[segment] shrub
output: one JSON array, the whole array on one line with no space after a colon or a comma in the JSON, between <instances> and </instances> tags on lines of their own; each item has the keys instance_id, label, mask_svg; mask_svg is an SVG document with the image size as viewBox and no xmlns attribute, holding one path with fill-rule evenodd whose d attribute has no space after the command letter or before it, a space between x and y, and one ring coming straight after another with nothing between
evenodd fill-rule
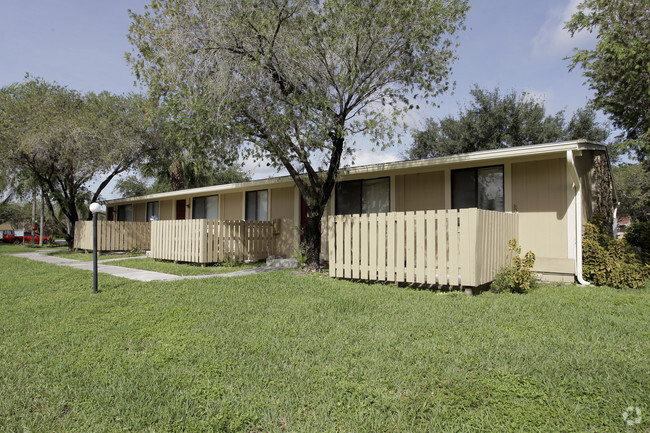
<instances>
[{"instance_id":1,"label":"shrub","mask_svg":"<svg viewBox=\"0 0 650 433\"><path fill-rule=\"evenodd\" d=\"M643 264L637 252L626 243L625 239L613 239L603 235L602 231L596 224L586 223L583 230L583 275L585 279L597 285L604 285L616 288L636 288L644 285L650 276L650 266Z\"/></svg>"},{"instance_id":2,"label":"shrub","mask_svg":"<svg viewBox=\"0 0 650 433\"><path fill-rule=\"evenodd\" d=\"M643 260L647 263L650 258L650 222L634 222L627 229L624 239L632 246L637 248L641 253Z\"/></svg>"},{"instance_id":3,"label":"shrub","mask_svg":"<svg viewBox=\"0 0 650 433\"><path fill-rule=\"evenodd\" d=\"M524 258L520 257L521 252L521 248L518 244L516 239L512 238L508 243L508 250L511 261L510 265L501 267L499 271L495 276L494 280L491 285L491 289L495 292L499 293L503 292L524 293L534 288L536 281L535 274L531 271L535 261L535 256L533 252L529 251L525 253Z\"/></svg>"}]
</instances>

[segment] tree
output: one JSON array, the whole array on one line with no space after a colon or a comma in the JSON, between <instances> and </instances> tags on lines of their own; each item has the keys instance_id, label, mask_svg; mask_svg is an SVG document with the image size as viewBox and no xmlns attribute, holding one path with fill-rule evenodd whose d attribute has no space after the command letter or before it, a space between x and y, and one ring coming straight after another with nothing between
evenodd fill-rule
<instances>
[{"instance_id":1,"label":"tree","mask_svg":"<svg viewBox=\"0 0 650 433\"><path fill-rule=\"evenodd\" d=\"M631 216L634 221L650 221L650 172L644 170L640 164L630 164L624 163L612 168L615 185L619 202L618 211L618 216Z\"/></svg>"},{"instance_id":2,"label":"tree","mask_svg":"<svg viewBox=\"0 0 650 433\"><path fill-rule=\"evenodd\" d=\"M15 229L24 229L30 221L31 204L24 202L16 202L12 201L10 196L0 202L0 224L8 223Z\"/></svg>"},{"instance_id":3,"label":"tree","mask_svg":"<svg viewBox=\"0 0 650 433\"><path fill-rule=\"evenodd\" d=\"M156 183L152 186L155 190L166 191L212 185L215 172L224 172L221 178L248 179L246 173L232 169L238 155L238 144L227 141L227 135L222 133L223 124L201 104L195 104L189 110L184 107L179 96L169 95L154 95L155 107L152 113L160 146L157 152L150 155L144 163L139 166L144 176L156 178Z\"/></svg>"},{"instance_id":4,"label":"tree","mask_svg":"<svg viewBox=\"0 0 650 433\"><path fill-rule=\"evenodd\" d=\"M627 140L625 147L634 153L640 161L646 161L650 151L650 49L650 21L649 17L650 5L649 0L582 0L577 11L565 25L572 36L581 31L596 32L598 40L595 48L577 50L571 58L570 70L580 65L589 86L595 93L592 103L596 109L601 109L607 114L615 126L624 130L623 138Z\"/></svg>"},{"instance_id":5,"label":"tree","mask_svg":"<svg viewBox=\"0 0 650 433\"><path fill-rule=\"evenodd\" d=\"M196 172L196 164L191 162L190 167L183 170L185 174L184 182L187 188L196 188L206 186L243 182L251 180L250 175L234 166L223 169L205 167L202 172ZM121 197L134 197L157 193L165 192L173 190L171 186L172 181L170 171L167 171L154 181L148 180L142 176L131 175L123 178L117 181L115 189Z\"/></svg>"},{"instance_id":6,"label":"tree","mask_svg":"<svg viewBox=\"0 0 650 433\"><path fill-rule=\"evenodd\" d=\"M449 88L448 78L455 48L455 34L461 27L468 7L466 0L387 0L370 2L359 0L244 0L235 2L228 0L159 0L151 3L143 14L133 14L129 37L135 48L133 55L127 55L138 77L153 94L182 105L182 111L204 110L221 125L221 132L233 142L244 143L248 157L266 159L272 166L287 169L308 206L307 219L304 229L309 264L317 264L320 239L319 224L337 178L342 155L355 147L349 138L356 133L365 133L381 146L394 138L393 132L401 117L418 99L429 100Z\"/></svg>"},{"instance_id":7,"label":"tree","mask_svg":"<svg viewBox=\"0 0 650 433\"><path fill-rule=\"evenodd\" d=\"M136 95L120 96L105 92L97 94L89 93L84 95L57 84L51 84L37 78L0 88L0 148L5 158L5 175L15 186L27 178L39 185L44 192L45 202L57 231L63 233L68 244L72 246L74 223L80 219L80 213L86 214L86 201L97 201L109 182L117 175L131 168L154 149L147 130L146 105L142 97ZM58 210L63 214L63 218L59 217Z\"/></svg>"},{"instance_id":8,"label":"tree","mask_svg":"<svg viewBox=\"0 0 650 433\"><path fill-rule=\"evenodd\" d=\"M470 92L473 99L469 105L460 110L457 117L447 116L439 121L428 119L424 129L413 132L414 141L408 152L408 157L415 159L441 156L487 150L581 138L597 141L604 141L609 135L608 130L597 123L593 110L587 109L577 110L567 124L564 112L559 112L554 115L547 115L543 102L528 96L525 92L520 94L514 91L503 95L498 88L492 91L485 90L475 86Z\"/></svg>"}]
</instances>

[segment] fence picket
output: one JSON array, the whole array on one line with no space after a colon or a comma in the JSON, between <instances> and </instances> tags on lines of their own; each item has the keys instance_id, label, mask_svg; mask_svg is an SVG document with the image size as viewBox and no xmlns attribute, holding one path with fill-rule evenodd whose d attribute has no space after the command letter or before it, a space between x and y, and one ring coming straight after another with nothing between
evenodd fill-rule
<instances>
[{"instance_id":1,"label":"fence picket","mask_svg":"<svg viewBox=\"0 0 650 433\"><path fill-rule=\"evenodd\" d=\"M426 283L425 274L425 264L426 252L425 246L426 242L425 231L425 215L424 211L418 211L415 215L416 234L415 243L415 266L416 270L415 281L419 283Z\"/></svg>"}]
</instances>

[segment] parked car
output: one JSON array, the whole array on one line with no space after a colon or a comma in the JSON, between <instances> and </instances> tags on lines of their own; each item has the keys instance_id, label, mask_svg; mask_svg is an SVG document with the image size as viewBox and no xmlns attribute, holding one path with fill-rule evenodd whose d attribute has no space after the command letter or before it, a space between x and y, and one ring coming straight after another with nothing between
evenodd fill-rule
<instances>
[{"instance_id":1,"label":"parked car","mask_svg":"<svg viewBox=\"0 0 650 433\"><path fill-rule=\"evenodd\" d=\"M8 234L3 234L3 242L8 243L16 244L27 243L31 243L32 237L32 233L30 232L15 231L14 233ZM34 243L40 243L40 234L36 232L34 239ZM52 239L48 236L43 236L43 242L48 242Z\"/></svg>"},{"instance_id":2,"label":"parked car","mask_svg":"<svg viewBox=\"0 0 650 433\"><path fill-rule=\"evenodd\" d=\"M0 243L4 242L4 235L7 234L14 234L14 230L0 230Z\"/></svg>"}]
</instances>

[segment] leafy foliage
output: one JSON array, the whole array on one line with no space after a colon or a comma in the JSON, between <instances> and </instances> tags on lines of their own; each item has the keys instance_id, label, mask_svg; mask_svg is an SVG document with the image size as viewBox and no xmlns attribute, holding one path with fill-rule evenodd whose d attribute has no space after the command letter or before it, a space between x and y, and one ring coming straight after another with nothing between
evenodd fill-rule
<instances>
[{"instance_id":1,"label":"leafy foliage","mask_svg":"<svg viewBox=\"0 0 650 433\"><path fill-rule=\"evenodd\" d=\"M639 288L650 278L650 265L644 265L638 256L626 243L624 239L611 239L599 225L591 223L585 223L583 231L583 277L597 285L605 285L617 288Z\"/></svg>"},{"instance_id":2,"label":"leafy foliage","mask_svg":"<svg viewBox=\"0 0 650 433\"><path fill-rule=\"evenodd\" d=\"M317 263L320 238L318 226L337 177L342 155L354 149L348 138L354 133L366 133L379 144L389 143L403 114L416 104L416 100L430 100L448 89L450 68L454 57L455 33L460 30L468 7L466 0L365 1L351 0L300 1L160 0L151 3L143 14L133 14L129 37L136 51L128 56L138 77L155 96L177 105L180 113L205 112L229 143L245 143L248 157L267 160L271 166L286 169L292 177L308 207L305 235L309 248L309 263Z\"/></svg>"},{"instance_id":3,"label":"leafy foliage","mask_svg":"<svg viewBox=\"0 0 650 433\"><path fill-rule=\"evenodd\" d=\"M13 228L22 229L30 222L31 216L31 205L26 202L13 202L9 200L3 200L0 204L0 224L9 223Z\"/></svg>"},{"instance_id":4,"label":"leafy foliage","mask_svg":"<svg viewBox=\"0 0 650 433\"><path fill-rule=\"evenodd\" d=\"M188 161L184 173L184 177L183 181L185 188L193 188L232 183L245 182L251 179L249 174L234 166L223 169L219 169L215 167L210 168L203 164L198 164L193 161ZM145 178L141 176L131 175L118 180L115 188L121 197L133 197L165 192L172 191L172 178L169 170L167 173L159 172L159 177L154 180Z\"/></svg>"},{"instance_id":5,"label":"leafy foliage","mask_svg":"<svg viewBox=\"0 0 650 433\"><path fill-rule=\"evenodd\" d=\"M115 176L133 167L154 149L147 125L145 101L138 95L117 96L107 92L82 94L54 83L48 83L40 78L29 78L23 83L15 83L0 90L0 148L5 158L3 168L12 188L18 188L20 183L36 184L43 190L48 210L57 231L63 233L70 246L74 235L72 228L84 213L86 204L98 200L103 190Z\"/></svg>"},{"instance_id":6,"label":"leafy foliage","mask_svg":"<svg viewBox=\"0 0 650 433\"><path fill-rule=\"evenodd\" d=\"M601 109L607 113L615 126L624 129L627 149L634 152L640 161L644 161L648 156L650 149L650 49L650 21L647 16L650 5L647 0L612 1L608 0L582 0L577 11L566 24L566 28L573 35L577 32L583 31L596 32L598 40L595 48L578 50L571 58L570 70L580 65L589 85L594 92L593 104L596 109Z\"/></svg>"},{"instance_id":7,"label":"leafy foliage","mask_svg":"<svg viewBox=\"0 0 650 433\"><path fill-rule=\"evenodd\" d=\"M428 119L424 129L413 133L413 143L408 156L413 159L433 157L487 150L581 138L599 142L605 141L610 132L596 121L594 111L589 109L578 109L567 122L564 112L559 112L554 115L547 115L543 102L533 98L524 92L520 94L514 91L503 95L498 88L492 91L475 87L470 92L473 99L470 104L459 111L457 117L447 116L439 121Z\"/></svg>"},{"instance_id":8,"label":"leafy foliage","mask_svg":"<svg viewBox=\"0 0 650 433\"><path fill-rule=\"evenodd\" d=\"M618 216L631 216L634 221L647 221L650 216L650 171L644 170L640 164L621 163L617 166L612 166L612 172L619 202L618 211Z\"/></svg>"},{"instance_id":9,"label":"leafy foliage","mask_svg":"<svg viewBox=\"0 0 650 433\"><path fill-rule=\"evenodd\" d=\"M526 293L535 287L536 282L536 278L535 274L532 270L535 260L535 254L531 251L526 252L523 258L520 256L521 252L521 248L518 244L517 240L513 238L508 243L508 252L511 259L511 264L507 266L502 267L496 275L491 285L491 289L495 292L500 293L504 292L517 293Z\"/></svg>"},{"instance_id":10,"label":"leafy foliage","mask_svg":"<svg viewBox=\"0 0 650 433\"><path fill-rule=\"evenodd\" d=\"M631 224L626 231L624 240L625 239L628 244L638 249L645 263L650 263L650 222L638 222L638 221Z\"/></svg>"}]
</instances>

